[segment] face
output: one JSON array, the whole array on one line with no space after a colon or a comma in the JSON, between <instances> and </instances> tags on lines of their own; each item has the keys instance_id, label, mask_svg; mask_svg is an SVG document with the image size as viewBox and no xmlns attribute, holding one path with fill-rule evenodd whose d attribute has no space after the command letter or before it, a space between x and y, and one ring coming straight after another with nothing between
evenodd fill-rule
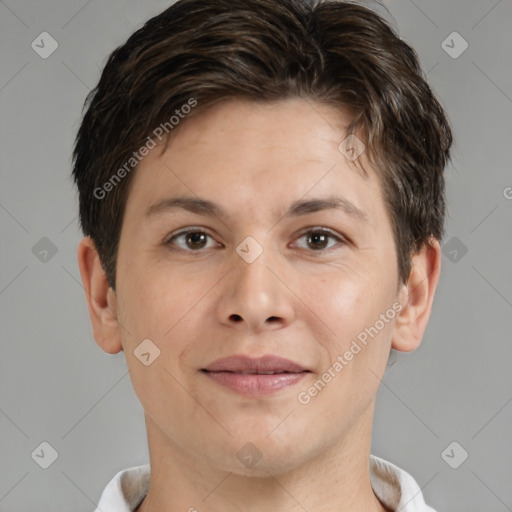
<instances>
[{"instance_id":1,"label":"face","mask_svg":"<svg viewBox=\"0 0 512 512\"><path fill-rule=\"evenodd\" d=\"M183 123L165 152L153 150L138 166L128 198L120 240L117 265L116 312L120 326L119 335L135 390L145 410L148 431L163 447L238 474L277 473L296 467L343 443L368 424L379 382L387 363L397 310L398 271L392 228L375 171L365 164L366 177L339 147L346 137L344 116L332 107L295 98L270 105L234 100L220 103ZM254 468L246 455L261 459ZM145 365L135 354L145 353Z\"/></svg>"}]
</instances>

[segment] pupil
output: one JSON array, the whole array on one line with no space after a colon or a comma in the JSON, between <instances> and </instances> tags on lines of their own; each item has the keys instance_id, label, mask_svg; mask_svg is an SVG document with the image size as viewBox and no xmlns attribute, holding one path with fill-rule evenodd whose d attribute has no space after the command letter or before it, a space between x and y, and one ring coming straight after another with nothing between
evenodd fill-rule
<instances>
[{"instance_id":1,"label":"pupil","mask_svg":"<svg viewBox=\"0 0 512 512\"><path fill-rule=\"evenodd\" d=\"M190 233L188 236L188 240L186 241L190 242L190 245L197 247L204 243L205 235L204 233Z\"/></svg>"},{"instance_id":2,"label":"pupil","mask_svg":"<svg viewBox=\"0 0 512 512\"><path fill-rule=\"evenodd\" d=\"M312 242L312 243L317 245L319 241L322 245L322 248L324 248L326 244L326 235L325 235L321 233L315 233L309 237Z\"/></svg>"}]
</instances>

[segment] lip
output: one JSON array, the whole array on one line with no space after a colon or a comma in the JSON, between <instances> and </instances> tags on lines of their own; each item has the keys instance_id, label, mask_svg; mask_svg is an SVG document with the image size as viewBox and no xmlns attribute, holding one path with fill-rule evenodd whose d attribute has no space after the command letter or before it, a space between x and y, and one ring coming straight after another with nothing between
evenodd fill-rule
<instances>
[{"instance_id":1,"label":"lip","mask_svg":"<svg viewBox=\"0 0 512 512\"><path fill-rule=\"evenodd\" d=\"M248 356L240 355L236 355L219 359L207 366L205 370L212 372L216 372L251 373L269 372L282 373L286 372L291 373L295 373L307 371L307 369L296 363L288 359L274 355L267 355L256 358L252 358Z\"/></svg>"},{"instance_id":2,"label":"lip","mask_svg":"<svg viewBox=\"0 0 512 512\"><path fill-rule=\"evenodd\" d=\"M207 376L218 383L240 394L248 396L261 396L268 395L290 386L297 384L309 372L311 371L288 359L273 355L267 355L256 358L241 355L237 355L216 360L201 371Z\"/></svg>"}]
</instances>

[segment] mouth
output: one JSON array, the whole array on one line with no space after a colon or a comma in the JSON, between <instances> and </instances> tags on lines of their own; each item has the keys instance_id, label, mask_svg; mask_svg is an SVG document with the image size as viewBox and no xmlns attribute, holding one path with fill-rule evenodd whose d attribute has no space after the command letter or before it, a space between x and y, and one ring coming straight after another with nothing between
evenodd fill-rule
<instances>
[{"instance_id":1,"label":"mouth","mask_svg":"<svg viewBox=\"0 0 512 512\"><path fill-rule=\"evenodd\" d=\"M268 355L258 358L252 358L245 356L235 356L219 359L200 371L209 378L221 385L243 395L252 396L261 396L271 394L280 390L294 385L304 378L306 374L311 372L297 363L279 356Z\"/></svg>"}]
</instances>

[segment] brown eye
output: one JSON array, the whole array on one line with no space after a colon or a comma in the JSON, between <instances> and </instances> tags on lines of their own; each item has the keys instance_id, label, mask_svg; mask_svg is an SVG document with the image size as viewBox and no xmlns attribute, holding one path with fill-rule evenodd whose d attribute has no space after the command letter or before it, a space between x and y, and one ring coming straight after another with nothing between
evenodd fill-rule
<instances>
[{"instance_id":1,"label":"brown eye","mask_svg":"<svg viewBox=\"0 0 512 512\"><path fill-rule=\"evenodd\" d=\"M209 234L203 231L199 230L188 230L179 233L171 237L166 243L166 245L177 245L179 249L187 250L191 252L197 251L206 247L208 238L211 238ZM178 245L176 241L181 241Z\"/></svg>"},{"instance_id":2,"label":"brown eye","mask_svg":"<svg viewBox=\"0 0 512 512\"><path fill-rule=\"evenodd\" d=\"M305 238L307 246L306 249L311 249L315 252L321 252L329 249L336 245L336 243L328 247L329 239L337 241L339 244L343 244L346 242L340 237L335 235L330 231L323 229L313 229L315 230L310 230L302 234L299 239Z\"/></svg>"},{"instance_id":3,"label":"brown eye","mask_svg":"<svg viewBox=\"0 0 512 512\"><path fill-rule=\"evenodd\" d=\"M308 236L307 241L307 243L312 245L315 246L315 249L319 249L321 250L326 248L328 243L329 235L319 232L313 232Z\"/></svg>"}]
</instances>

